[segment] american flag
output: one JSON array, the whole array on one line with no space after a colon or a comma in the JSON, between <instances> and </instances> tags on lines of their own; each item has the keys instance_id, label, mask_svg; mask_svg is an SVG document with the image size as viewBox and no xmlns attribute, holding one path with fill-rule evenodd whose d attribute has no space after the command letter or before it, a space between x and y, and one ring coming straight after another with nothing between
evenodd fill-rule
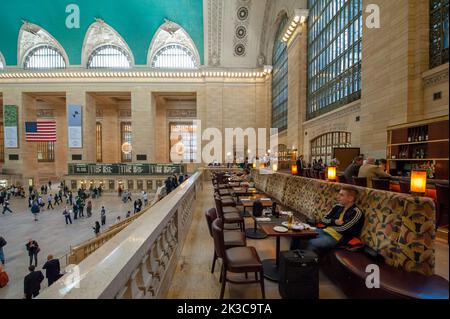
<instances>
[{"instance_id":1,"label":"american flag","mask_svg":"<svg viewBox=\"0 0 450 319\"><path fill-rule=\"evenodd\" d=\"M26 134L26 142L56 142L56 120L44 120L46 121L30 122L25 122Z\"/></svg>"}]
</instances>

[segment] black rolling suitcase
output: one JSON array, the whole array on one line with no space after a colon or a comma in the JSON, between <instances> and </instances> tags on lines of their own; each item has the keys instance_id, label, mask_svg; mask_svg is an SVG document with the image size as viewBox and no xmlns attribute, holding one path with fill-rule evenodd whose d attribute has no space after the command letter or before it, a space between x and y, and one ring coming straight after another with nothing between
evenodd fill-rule
<instances>
[{"instance_id":1,"label":"black rolling suitcase","mask_svg":"<svg viewBox=\"0 0 450 319\"><path fill-rule=\"evenodd\" d=\"M312 251L300 250L288 251L280 252L279 269L280 278L279 281L279 291L282 298L287 299L319 299L319 268L318 257L316 253Z\"/></svg>"}]
</instances>

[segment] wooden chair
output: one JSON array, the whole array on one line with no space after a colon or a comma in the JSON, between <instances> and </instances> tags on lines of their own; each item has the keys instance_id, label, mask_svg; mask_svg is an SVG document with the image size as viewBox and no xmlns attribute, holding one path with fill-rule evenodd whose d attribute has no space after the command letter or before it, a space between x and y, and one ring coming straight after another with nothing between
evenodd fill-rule
<instances>
[{"instance_id":1,"label":"wooden chair","mask_svg":"<svg viewBox=\"0 0 450 319\"><path fill-rule=\"evenodd\" d=\"M238 231L225 231L224 234L224 241L226 249L236 247L243 247L247 246L245 233ZM213 239L212 223L218 218L216 208L212 208L207 210L205 214L209 232ZM215 265L217 259L217 255L214 249L213 261L211 271L211 273L214 273Z\"/></svg>"},{"instance_id":2,"label":"wooden chair","mask_svg":"<svg viewBox=\"0 0 450 319\"><path fill-rule=\"evenodd\" d=\"M241 284L260 283L262 295L262 298L265 299L264 275L262 263L256 250L254 247L238 247L226 249L224 238L224 233L221 220L217 218L212 224L212 232L213 234L215 251L218 257L222 259L221 282L222 282L220 295L220 299L223 299L225 290L226 282L229 282L237 284ZM255 273L255 280L235 281L228 278L227 277L228 272L235 273ZM258 277L258 272L259 274L259 280Z\"/></svg>"},{"instance_id":3,"label":"wooden chair","mask_svg":"<svg viewBox=\"0 0 450 319\"><path fill-rule=\"evenodd\" d=\"M437 204L436 215L436 228L442 226L448 225L449 206L448 202L449 198L449 185L437 184L435 185L436 191L436 200Z\"/></svg>"},{"instance_id":4,"label":"wooden chair","mask_svg":"<svg viewBox=\"0 0 450 319\"><path fill-rule=\"evenodd\" d=\"M245 232L245 221L243 217L241 215L239 210L235 207L230 206L228 207L223 207L221 200L216 196L215 195L216 212L217 210L218 217L222 220L224 224L238 224L241 230L241 231Z\"/></svg>"},{"instance_id":5,"label":"wooden chair","mask_svg":"<svg viewBox=\"0 0 450 319\"><path fill-rule=\"evenodd\" d=\"M354 185L363 187L367 187L367 178L365 177L355 177L354 175L353 180Z\"/></svg>"},{"instance_id":6,"label":"wooden chair","mask_svg":"<svg viewBox=\"0 0 450 319\"><path fill-rule=\"evenodd\" d=\"M388 179L381 179L373 178L372 181L372 185L374 189L389 191L390 191L390 180Z\"/></svg>"}]
</instances>

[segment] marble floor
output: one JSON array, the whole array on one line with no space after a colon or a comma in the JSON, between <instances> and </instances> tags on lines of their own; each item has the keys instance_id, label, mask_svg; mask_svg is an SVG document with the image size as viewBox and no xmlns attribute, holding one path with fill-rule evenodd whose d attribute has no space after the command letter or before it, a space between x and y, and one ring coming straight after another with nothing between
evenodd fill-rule
<instances>
[{"instance_id":1,"label":"marble floor","mask_svg":"<svg viewBox=\"0 0 450 319\"><path fill-rule=\"evenodd\" d=\"M204 192L198 198L191 227L180 257L179 263L168 294L168 298L179 299L215 299L219 297L220 289L219 279L220 261L216 264L215 274L210 273L213 253L213 241L209 234L204 213L208 209L214 206L212 191L212 187L205 182ZM256 299L261 298L260 284L239 285L227 283L225 294L225 299ZM449 276L449 246L442 243L436 243L436 273L448 280ZM247 240L247 246L255 246L261 259L269 259L275 257L275 239L269 237L263 240ZM342 291L335 285L321 272L320 277L320 299L341 299L346 297ZM272 299L279 299L278 284L265 279L266 297ZM289 244L288 239L282 238L281 245L281 250L288 250ZM252 227L251 219L247 219L247 227ZM244 279L241 277L233 276L233 278Z\"/></svg>"},{"instance_id":2,"label":"marble floor","mask_svg":"<svg viewBox=\"0 0 450 319\"><path fill-rule=\"evenodd\" d=\"M124 204L116 194L104 194L99 198L93 200L93 217L74 220L72 225L66 225L62 214L63 206L56 206L54 210L45 210L40 213L36 222L28 207L27 199L17 198L12 198L10 207L14 213L0 214L0 236L4 237L8 244L4 248L6 262L5 268L10 279L9 285L0 289L0 299L9 298L23 298L23 278L28 272L29 260L25 245L30 237L37 241L41 249L38 255L38 269L41 269L50 253L60 259L61 267L65 265L65 255L70 251L70 246L74 246L94 237L93 228L95 221L100 221L100 210L103 205L107 211L106 226L102 227L101 231L107 230L109 226L115 223L117 217L125 218L128 209L133 213L133 202ZM47 288L47 280L43 280L42 289ZM139 197L137 193L132 196L133 200Z\"/></svg>"}]
</instances>

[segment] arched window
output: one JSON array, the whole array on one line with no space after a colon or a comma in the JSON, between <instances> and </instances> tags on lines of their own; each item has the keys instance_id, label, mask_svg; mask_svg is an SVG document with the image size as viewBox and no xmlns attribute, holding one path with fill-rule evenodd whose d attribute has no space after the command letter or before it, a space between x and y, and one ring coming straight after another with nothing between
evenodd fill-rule
<instances>
[{"instance_id":1,"label":"arched window","mask_svg":"<svg viewBox=\"0 0 450 319\"><path fill-rule=\"evenodd\" d=\"M131 67L131 58L128 54L126 50L114 45L106 45L100 47L93 51L88 60L87 67L99 69L100 68L114 68L118 69L129 68Z\"/></svg>"},{"instance_id":2,"label":"arched window","mask_svg":"<svg viewBox=\"0 0 450 319\"><path fill-rule=\"evenodd\" d=\"M195 60L193 53L187 48L181 45L177 44L171 44L160 49L155 55L152 62L152 67L156 68L179 69L194 69L198 67Z\"/></svg>"},{"instance_id":3,"label":"arched window","mask_svg":"<svg viewBox=\"0 0 450 319\"><path fill-rule=\"evenodd\" d=\"M311 141L311 161L322 159L324 164L328 165L331 161L333 157L333 152L334 148L346 148L351 147L351 133L345 132L330 132L317 137Z\"/></svg>"},{"instance_id":4,"label":"arched window","mask_svg":"<svg viewBox=\"0 0 450 319\"><path fill-rule=\"evenodd\" d=\"M272 128L278 128L279 132L287 130L288 102L288 61L287 44L281 40L282 33L287 22L289 21L286 15L280 23L275 39L272 62L273 64L272 91Z\"/></svg>"},{"instance_id":5,"label":"arched window","mask_svg":"<svg viewBox=\"0 0 450 319\"><path fill-rule=\"evenodd\" d=\"M66 63L62 55L59 50L52 46L47 45L43 45L32 49L27 54L24 59L24 69L62 69L66 68Z\"/></svg>"},{"instance_id":6,"label":"arched window","mask_svg":"<svg viewBox=\"0 0 450 319\"><path fill-rule=\"evenodd\" d=\"M152 68L173 69L194 69L199 68L201 63L200 56L194 42L187 32L179 25L173 21L165 20L164 24L162 24L155 34L150 45L147 58L148 63Z\"/></svg>"}]
</instances>

